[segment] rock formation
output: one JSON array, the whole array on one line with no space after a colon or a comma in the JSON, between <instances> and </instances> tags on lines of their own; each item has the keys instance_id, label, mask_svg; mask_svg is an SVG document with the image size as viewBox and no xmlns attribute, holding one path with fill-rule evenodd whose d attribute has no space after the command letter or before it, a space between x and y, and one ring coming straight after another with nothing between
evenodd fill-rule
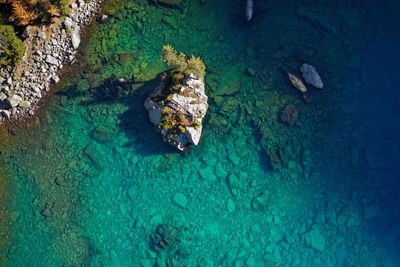
<instances>
[{"instance_id":1,"label":"rock formation","mask_svg":"<svg viewBox=\"0 0 400 267\"><path fill-rule=\"evenodd\" d=\"M202 121L207 111L208 107L207 102L208 98L205 93L205 87L203 78L198 78L192 74L184 76L178 72L166 77L149 97L145 102L145 108L149 111L149 116L151 121L161 133L165 141L175 146L180 150L183 151L191 145L197 145L200 139L202 131Z\"/></svg>"},{"instance_id":2,"label":"rock formation","mask_svg":"<svg viewBox=\"0 0 400 267\"><path fill-rule=\"evenodd\" d=\"M150 120L162 134L164 140L184 152L190 145L197 145L200 139L202 131L202 121L208 109L207 96L205 93L205 86L204 82L205 68L203 61L199 58L193 56L189 57L182 53L177 53L173 47L169 45L164 45L162 53L162 60L171 70L167 73L163 74L161 83L147 99L145 102L145 107L149 113Z\"/></svg>"}]
</instances>

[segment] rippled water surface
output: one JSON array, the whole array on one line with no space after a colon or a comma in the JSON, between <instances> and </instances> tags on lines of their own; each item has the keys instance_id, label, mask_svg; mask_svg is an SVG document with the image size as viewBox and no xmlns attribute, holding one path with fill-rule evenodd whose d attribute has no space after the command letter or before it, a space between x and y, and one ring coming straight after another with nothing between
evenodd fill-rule
<instances>
[{"instance_id":1,"label":"rippled water surface","mask_svg":"<svg viewBox=\"0 0 400 267\"><path fill-rule=\"evenodd\" d=\"M397 78L400 65L399 2L395 1L270 1L254 0L255 12L253 21L245 22L242 1L187 0L180 9L159 6L143 1L127 1L120 4L121 8L104 23L95 23L87 33L78 60L62 77L62 82L43 106L38 117L21 126L10 125L0 130L0 265L9 266L399 266L400 235L399 158L400 102ZM207 67L206 83L210 106L200 144L183 155L164 142L149 121L143 105L145 99L158 83L158 76L166 69L160 59L162 44L171 43L177 50L202 57ZM307 104L287 80L286 71L300 75L299 68L304 61L316 66L325 84L321 91L308 86L312 102ZM292 125L282 122L282 111L290 103L299 112ZM128 83L119 83L118 78L124 78Z\"/></svg>"}]
</instances>

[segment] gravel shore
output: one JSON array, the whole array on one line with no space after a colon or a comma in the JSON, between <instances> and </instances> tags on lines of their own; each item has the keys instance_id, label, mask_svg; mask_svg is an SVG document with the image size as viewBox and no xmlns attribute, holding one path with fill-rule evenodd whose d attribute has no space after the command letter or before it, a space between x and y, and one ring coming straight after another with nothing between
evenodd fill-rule
<instances>
[{"instance_id":1,"label":"gravel shore","mask_svg":"<svg viewBox=\"0 0 400 267\"><path fill-rule=\"evenodd\" d=\"M58 83L60 79L59 74L64 65L74 63L77 50L81 41L80 36L81 30L90 23L95 14L100 10L101 0L93 0L88 3L80 0L75 3L71 4L71 10L70 15L61 19L57 18L48 26L28 26L24 34L27 49L21 61L15 66L0 69L0 123L19 120L35 114L40 99L48 93L52 85Z\"/></svg>"}]
</instances>

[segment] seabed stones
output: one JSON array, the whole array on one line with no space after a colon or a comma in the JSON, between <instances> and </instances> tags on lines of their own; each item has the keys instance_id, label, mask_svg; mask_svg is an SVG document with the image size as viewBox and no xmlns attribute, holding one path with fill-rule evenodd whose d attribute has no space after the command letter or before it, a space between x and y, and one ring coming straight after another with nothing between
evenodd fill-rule
<instances>
[{"instance_id":1,"label":"seabed stones","mask_svg":"<svg viewBox=\"0 0 400 267\"><path fill-rule=\"evenodd\" d=\"M311 247L321 252L325 249L326 245L325 239L323 235L321 234L320 230L316 228L317 229L312 229L312 230L306 233L305 238L306 243Z\"/></svg>"}]
</instances>

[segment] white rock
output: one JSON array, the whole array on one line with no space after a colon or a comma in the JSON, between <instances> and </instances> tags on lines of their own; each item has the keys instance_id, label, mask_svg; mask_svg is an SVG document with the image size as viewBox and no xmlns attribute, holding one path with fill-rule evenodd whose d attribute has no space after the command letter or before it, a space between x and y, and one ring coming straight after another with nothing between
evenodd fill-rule
<instances>
[{"instance_id":1,"label":"white rock","mask_svg":"<svg viewBox=\"0 0 400 267\"><path fill-rule=\"evenodd\" d=\"M323 83L315 67L311 65L305 63L301 66L300 70L306 83L307 83L319 89L322 89L323 87Z\"/></svg>"},{"instance_id":2,"label":"white rock","mask_svg":"<svg viewBox=\"0 0 400 267\"><path fill-rule=\"evenodd\" d=\"M74 30L71 35L72 40L71 38L73 48L76 49L78 48L81 41L80 37L79 28L75 30Z\"/></svg>"},{"instance_id":3,"label":"white rock","mask_svg":"<svg viewBox=\"0 0 400 267\"><path fill-rule=\"evenodd\" d=\"M159 100L168 97L162 94L165 87L165 85L163 81L149 97L145 102L145 107L148 111L151 122L159 129L165 141L183 151L189 146L198 144L202 133L202 121L208 109L207 96L204 89L204 79L199 79L192 75L189 75L182 80L180 91L169 94L168 96L169 101L165 104ZM167 107L179 116L183 115L187 118L190 118L191 125L184 126L185 131L177 134L168 130L161 129L162 108ZM200 125L194 127L193 124L196 120Z\"/></svg>"},{"instance_id":4,"label":"white rock","mask_svg":"<svg viewBox=\"0 0 400 267\"><path fill-rule=\"evenodd\" d=\"M54 83L58 83L60 80L60 79L57 75L53 75L52 78L51 78Z\"/></svg>"},{"instance_id":5,"label":"white rock","mask_svg":"<svg viewBox=\"0 0 400 267\"><path fill-rule=\"evenodd\" d=\"M22 100L23 99L19 96L17 95L13 95L11 96L7 99L10 106L13 108L19 105Z\"/></svg>"},{"instance_id":6,"label":"white rock","mask_svg":"<svg viewBox=\"0 0 400 267\"><path fill-rule=\"evenodd\" d=\"M74 23L70 17L66 17L64 21L64 26L68 29L72 27Z\"/></svg>"},{"instance_id":7,"label":"white rock","mask_svg":"<svg viewBox=\"0 0 400 267\"><path fill-rule=\"evenodd\" d=\"M40 30L38 33L38 37L44 40L47 38L46 32L44 30Z\"/></svg>"},{"instance_id":8,"label":"white rock","mask_svg":"<svg viewBox=\"0 0 400 267\"><path fill-rule=\"evenodd\" d=\"M25 109L30 107L31 105L32 104L28 101L24 101L24 100L20 102L19 105L21 108L25 108Z\"/></svg>"},{"instance_id":9,"label":"white rock","mask_svg":"<svg viewBox=\"0 0 400 267\"><path fill-rule=\"evenodd\" d=\"M2 101L6 99L7 98L7 94L6 96L5 94L1 92L0 95L0 101Z\"/></svg>"},{"instance_id":10,"label":"white rock","mask_svg":"<svg viewBox=\"0 0 400 267\"><path fill-rule=\"evenodd\" d=\"M57 65L59 63L57 59L54 57L50 55L47 55L46 60L46 62L52 65Z\"/></svg>"},{"instance_id":11,"label":"white rock","mask_svg":"<svg viewBox=\"0 0 400 267\"><path fill-rule=\"evenodd\" d=\"M102 21L100 22L106 22L104 21L108 20L108 15L104 14L102 15L100 20Z\"/></svg>"}]
</instances>

